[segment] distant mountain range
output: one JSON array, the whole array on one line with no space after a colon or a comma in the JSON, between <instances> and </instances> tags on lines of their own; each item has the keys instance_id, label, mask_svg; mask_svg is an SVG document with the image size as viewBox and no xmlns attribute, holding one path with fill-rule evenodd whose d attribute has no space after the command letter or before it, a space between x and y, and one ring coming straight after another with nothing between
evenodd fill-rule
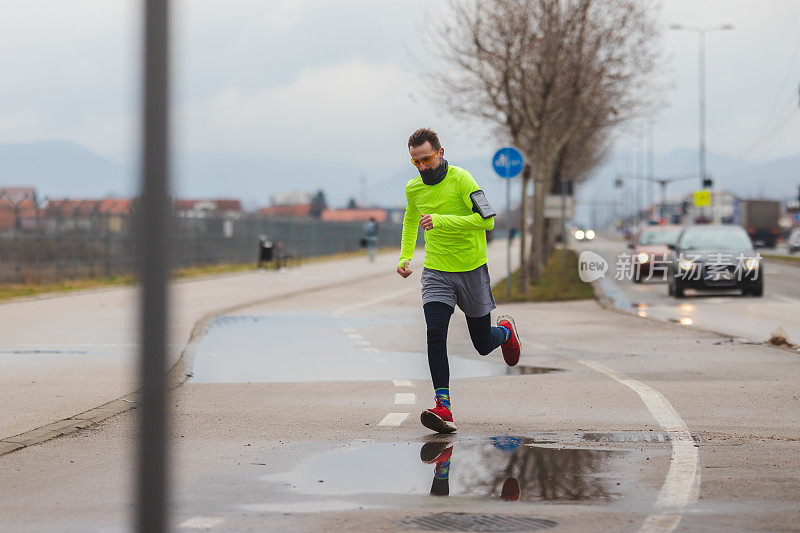
<instances>
[{"instance_id":1,"label":"distant mountain range","mask_svg":"<svg viewBox=\"0 0 800 533\"><path fill-rule=\"evenodd\" d=\"M131 171L74 143L64 142L39 142L24 144L0 144L0 186L33 186L37 189L39 197L98 197L118 195L127 197L135 188L131 178Z\"/></svg>"},{"instance_id":2,"label":"distant mountain range","mask_svg":"<svg viewBox=\"0 0 800 533\"><path fill-rule=\"evenodd\" d=\"M173 189L178 196L195 198L222 197L240 198L248 208L268 205L273 193L294 190L323 190L330 204L342 207L350 197L359 197L363 171L354 165L310 159L277 159L267 155L200 152L177 153L173 162L175 180ZM0 144L0 186L35 186L41 197L86 197L131 196L138 187L136 165L103 157L77 144L66 142L41 142L24 144ZM749 164L730 157L708 154L708 170L723 188L744 197L762 197L780 199L796 198L800 177L800 154L759 164ZM404 205L403 185L417 173L410 164L406 167L372 168L366 178L368 203L390 207ZM599 203L618 200L625 190L615 189L613 181L617 171L625 173L619 154L612 153L607 159L578 190L579 203ZM505 182L493 174L487 153L486 157L450 161L471 171L499 212L505 209ZM697 150L677 149L667 154L657 154L654 159L655 177L697 176ZM698 179L673 182L668 189L669 197L676 197L698 189ZM518 179L512 183L513 203L520 197ZM636 166L629 163L627 173L634 174Z\"/></svg>"}]
</instances>

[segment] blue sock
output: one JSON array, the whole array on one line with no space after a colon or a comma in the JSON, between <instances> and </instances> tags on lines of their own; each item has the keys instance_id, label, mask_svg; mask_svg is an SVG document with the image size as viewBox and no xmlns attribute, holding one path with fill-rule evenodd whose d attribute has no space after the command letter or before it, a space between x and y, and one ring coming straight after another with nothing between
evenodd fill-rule
<instances>
[{"instance_id":1,"label":"blue sock","mask_svg":"<svg viewBox=\"0 0 800 533\"><path fill-rule=\"evenodd\" d=\"M435 389L435 397L442 405L448 409L452 408L451 407L449 392L449 388L442 387L442 388Z\"/></svg>"},{"instance_id":2,"label":"blue sock","mask_svg":"<svg viewBox=\"0 0 800 533\"><path fill-rule=\"evenodd\" d=\"M498 326L505 331L505 337L503 343L505 343L509 341L511 335L511 331L508 327L504 326Z\"/></svg>"},{"instance_id":3,"label":"blue sock","mask_svg":"<svg viewBox=\"0 0 800 533\"><path fill-rule=\"evenodd\" d=\"M437 479L448 479L449 475L450 460L437 464L434 470L434 477Z\"/></svg>"}]
</instances>

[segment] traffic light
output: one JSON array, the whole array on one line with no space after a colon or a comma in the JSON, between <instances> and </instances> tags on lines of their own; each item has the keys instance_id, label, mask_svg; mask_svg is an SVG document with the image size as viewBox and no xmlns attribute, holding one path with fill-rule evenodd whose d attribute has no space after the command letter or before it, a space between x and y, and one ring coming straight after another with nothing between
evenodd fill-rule
<instances>
[{"instance_id":1,"label":"traffic light","mask_svg":"<svg viewBox=\"0 0 800 533\"><path fill-rule=\"evenodd\" d=\"M704 178L703 181L703 188L705 188L709 189L713 187L713 180L710 178Z\"/></svg>"}]
</instances>

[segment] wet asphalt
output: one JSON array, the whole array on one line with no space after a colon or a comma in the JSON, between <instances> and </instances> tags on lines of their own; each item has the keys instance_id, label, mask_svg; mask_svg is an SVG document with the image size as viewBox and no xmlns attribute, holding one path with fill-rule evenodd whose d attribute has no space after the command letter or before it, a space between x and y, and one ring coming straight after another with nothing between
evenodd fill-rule
<instances>
[{"instance_id":1,"label":"wet asphalt","mask_svg":"<svg viewBox=\"0 0 800 533\"><path fill-rule=\"evenodd\" d=\"M771 338L778 327L783 329L792 343L800 344L800 264L796 266L770 261L764 262L765 288L763 297L742 296L737 290L697 291L687 289L685 298L678 299L668 295L666 281L657 277L637 283L618 275L615 266L621 264L619 257L632 252L622 242L598 238L593 242L580 244L575 251L591 250L604 257L610 265L609 271L600 282L604 291L615 305L638 315L718 332L751 342L764 342Z\"/></svg>"},{"instance_id":2,"label":"wet asphalt","mask_svg":"<svg viewBox=\"0 0 800 533\"><path fill-rule=\"evenodd\" d=\"M553 531L639 530L652 513L672 466L673 441L634 391L580 363L595 360L660 392L693 433L691 446L699 451L697 499L681 510L678 530L790 530L800 522L800 472L797 464L800 358L788 352L762 346L721 342L717 335L604 310L593 302L507 305L496 311L513 313L526 344L520 372L509 373L498 352L482 358L471 347L462 314L454 314L449 335L454 413L459 432L446 437L431 434L418 423L419 412L432 404L432 390L426 370L424 325L415 276L405 282L393 275L259 305L218 319L197 347L191 380L172 393L172 524L175 531L410 531L409 521L448 512L539 519ZM0 459L2 531L128 531L131 510L134 411L109 419L97 427L10 454ZM389 413L409 414L399 425L379 425Z\"/></svg>"}]
</instances>

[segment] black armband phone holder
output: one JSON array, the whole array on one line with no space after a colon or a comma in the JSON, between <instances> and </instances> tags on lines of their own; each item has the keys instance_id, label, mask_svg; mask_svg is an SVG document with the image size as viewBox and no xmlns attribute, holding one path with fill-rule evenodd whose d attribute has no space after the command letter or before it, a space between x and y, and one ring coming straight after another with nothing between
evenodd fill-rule
<instances>
[{"instance_id":1,"label":"black armband phone holder","mask_svg":"<svg viewBox=\"0 0 800 533\"><path fill-rule=\"evenodd\" d=\"M483 219L487 219L496 216L497 214L493 209L486 198L485 193L481 190L477 190L469 194L473 204L473 212L479 213Z\"/></svg>"}]
</instances>

